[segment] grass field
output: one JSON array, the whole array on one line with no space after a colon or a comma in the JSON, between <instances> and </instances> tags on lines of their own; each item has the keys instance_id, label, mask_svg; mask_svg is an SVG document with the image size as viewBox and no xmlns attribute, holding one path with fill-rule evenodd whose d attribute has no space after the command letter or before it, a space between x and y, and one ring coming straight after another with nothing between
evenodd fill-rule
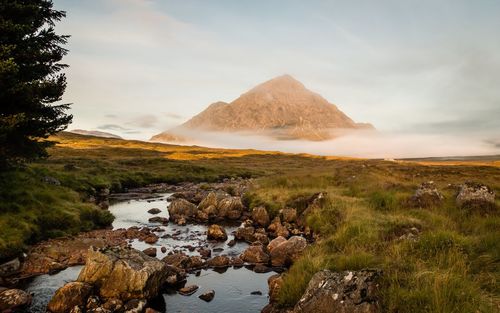
<instances>
[{"instance_id":1,"label":"grass field","mask_svg":"<svg viewBox=\"0 0 500 313\"><path fill-rule=\"evenodd\" d=\"M303 210L296 199L319 192L326 192L328 196L323 205L308 216L307 223L321 237L301 259L291 267L280 295L280 303L284 306L294 304L303 292L310 277L321 268L336 270L378 267L384 270L382 290L383 312L497 312L500 304L500 215L498 210L488 212L461 210L455 206L456 185L470 180L488 184L498 195L500 191L500 168L495 160L469 160L451 164L445 161L423 160L393 162L389 161L310 156L248 150L229 150L155 144L61 133L55 139L61 142L51 150L51 157L22 169L0 174L0 255L3 260L23 250L27 244L46 238L103 226L110 223L112 218L84 200L101 187L108 187L113 191L157 182L210 181L236 176L257 178L255 185L244 199L249 206L265 205L272 214L291 204ZM420 183L433 180L445 197L441 204L425 208L409 208L406 201ZM401 235L410 228L418 229L418 240L400 240ZM42 178L52 176L61 182L60 186L43 183Z\"/></svg>"}]
</instances>

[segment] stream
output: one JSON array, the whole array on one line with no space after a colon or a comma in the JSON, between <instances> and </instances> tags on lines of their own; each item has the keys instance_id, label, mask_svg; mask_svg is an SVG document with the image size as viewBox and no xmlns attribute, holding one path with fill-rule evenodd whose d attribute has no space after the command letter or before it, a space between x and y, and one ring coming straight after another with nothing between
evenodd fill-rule
<instances>
[{"instance_id":1,"label":"stream","mask_svg":"<svg viewBox=\"0 0 500 313\"><path fill-rule=\"evenodd\" d=\"M268 302L268 290L267 279L275 272L263 273L256 273L244 267L238 268L229 267L225 270L204 269L195 274L188 274L186 285L196 284L200 287L192 296L184 296L179 294L173 289L151 301L153 308L161 312L177 312L188 313L203 312L232 313L236 312L245 313L252 313L259 312ZM151 223L147 220L154 216L168 217L167 207L169 203L167 199L170 194L159 194L157 198L141 200L131 200L113 204L108 208L114 216L113 229L124 228L135 226L157 228L162 231L155 232L160 238L155 244L149 244L135 240L130 241L132 247L142 251L149 247L157 247L157 259L162 259L170 251L176 250L184 252L189 255L199 255L196 250L192 251L188 248L203 246L212 250L212 257L221 254L236 256L240 254L248 247L247 243L239 242L231 248L226 243L234 237L230 234L240 225L224 225L229 237L226 242L207 242L206 237L207 225L189 224L182 226L171 224L164 226L157 223ZM73 281L77 278L82 266L73 266L53 275L42 275L34 278L27 284L26 291L33 293L33 302L28 312L45 312L45 307L55 291L69 281ZM208 290L215 290L215 298L207 303L197 297ZM158 208L162 212L157 215L152 215L146 211L153 208ZM166 254L160 251L161 246L167 249ZM263 295L255 295L250 293L260 291Z\"/></svg>"}]
</instances>

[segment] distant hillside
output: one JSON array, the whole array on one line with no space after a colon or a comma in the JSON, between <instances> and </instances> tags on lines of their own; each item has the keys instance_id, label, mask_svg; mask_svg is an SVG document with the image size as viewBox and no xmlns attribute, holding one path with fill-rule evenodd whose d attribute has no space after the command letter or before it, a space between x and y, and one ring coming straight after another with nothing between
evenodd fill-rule
<instances>
[{"instance_id":1,"label":"distant hillside","mask_svg":"<svg viewBox=\"0 0 500 313\"><path fill-rule=\"evenodd\" d=\"M69 132L77 134L93 136L107 138L123 139L123 138L117 135L111 133L99 131L92 130L74 129L75 130L70 130Z\"/></svg>"},{"instance_id":2,"label":"distant hillside","mask_svg":"<svg viewBox=\"0 0 500 313\"><path fill-rule=\"evenodd\" d=\"M303 84L288 75L283 75L259 85L242 95L231 103L219 102L213 103L209 107L180 126L154 136L150 140L171 142L183 138L183 134L199 131L211 131L232 133L237 132L268 135L278 139L291 139L324 140L334 137L335 130L374 129L371 124L357 123L321 96L305 88Z\"/></svg>"}]
</instances>

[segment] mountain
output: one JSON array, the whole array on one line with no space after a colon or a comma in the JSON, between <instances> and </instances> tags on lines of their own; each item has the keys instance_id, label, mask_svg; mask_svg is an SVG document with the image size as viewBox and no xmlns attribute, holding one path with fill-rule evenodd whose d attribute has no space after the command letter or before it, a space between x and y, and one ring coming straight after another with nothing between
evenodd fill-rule
<instances>
[{"instance_id":1,"label":"mountain","mask_svg":"<svg viewBox=\"0 0 500 313\"><path fill-rule=\"evenodd\" d=\"M289 75L283 75L270 80L255 87L230 103L220 102L212 103L209 107L180 126L151 137L151 141L172 141L177 138L187 140L183 135L203 131L225 132L229 133L240 132L250 134L257 134L268 135L278 139L294 139L323 140L332 138L338 135L339 130L374 129L372 125L355 122L335 106L318 94L306 89L304 85Z\"/></svg>"},{"instance_id":2,"label":"mountain","mask_svg":"<svg viewBox=\"0 0 500 313\"><path fill-rule=\"evenodd\" d=\"M123 139L123 138L117 135L111 133L99 131L92 130L74 129L69 131L69 132L77 134L84 135L99 137L108 138Z\"/></svg>"}]
</instances>

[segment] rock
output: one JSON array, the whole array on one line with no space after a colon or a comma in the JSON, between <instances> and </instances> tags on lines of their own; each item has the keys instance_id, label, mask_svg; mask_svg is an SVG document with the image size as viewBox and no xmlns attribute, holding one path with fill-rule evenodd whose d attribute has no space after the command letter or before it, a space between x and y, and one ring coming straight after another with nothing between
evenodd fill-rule
<instances>
[{"instance_id":1,"label":"rock","mask_svg":"<svg viewBox=\"0 0 500 313\"><path fill-rule=\"evenodd\" d=\"M149 236L144 239L144 242L149 244L153 244L157 242L159 239L160 238L156 235L152 233Z\"/></svg>"},{"instance_id":2,"label":"rock","mask_svg":"<svg viewBox=\"0 0 500 313\"><path fill-rule=\"evenodd\" d=\"M169 214L171 219L175 222L179 224L182 218L187 221L189 219L196 217L197 211L197 206L192 203L184 199L180 198L178 199L174 199L170 204L168 208Z\"/></svg>"},{"instance_id":3,"label":"rock","mask_svg":"<svg viewBox=\"0 0 500 313\"><path fill-rule=\"evenodd\" d=\"M45 176L40 180L43 182L50 185L60 186L61 184L61 182L57 179L53 177L49 176Z\"/></svg>"},{"instance_id":4,"label":"rock","mask_svg":"<svg viewBox=\"0 0 500 313\"><path fill-rule=\"evenodd\" d=\"M209 258L211 255L211 250L209 249L202 248L198 249L199 254L200 252L201 257L205 258Z\"/></svg>"},{"instance_id":5,"label":"rock","mask_svg":"<svg viewBox=\"0 0 500 313\"><path fill-rule=\"evenodd\" d=\"M438 191L433 181L428 181L430 182L425 182L420 185L415 192L415 193L408 201L409 205L413 207L427 208L432 206L437 205L444 199L443 195Z\"/></svg>"},{"instance_id":6,"label":"rock","mask_svg":"<svg viewBox=\"0 0 500 313\"><path fill-rule=\"evenodd\" d=\"M253 243L255 240L255 235L254 237L255 229L255 228L250 226L248 227L241 227L236 230L235 234L235 238L239 240L243 240L249 243Z\"/></svg>"},{"instance_id":7,"label":"rock","mask_svg":"<svg viewBox=\"0 0 500 313\"><path fill-rule=\"evenodd\" d=\"M269 256L264 250L263 246L261 245L253 245L251 246L250 246L244 251L240 257L243 261L253 264L260 263L268 263L269 261Z\"/></svg>"},{"instance_id":8,"label":"rock","mask_svg":"<svg viewBox=\"0 0 500 313\"><path fill-rule=\"evenodd\" d=\"M169 223L169 219L165 217L156 216L151 218L150 219L149 217L148 222L153 223L159 223L163 225L167 225Z\"/></svg>"},{"instance_id":9,"label":"rock","mask_svg":"<svg viewBox=\"0 0 500 313\"><path fill-rule=\"evenodd\" d=\"M270 222L270 218L268 213L265 207L259 206L260 207L255 207L252 211L252 218L254 222L261 226L266 227L268 226Z\"/></svg>"},{"instance_id":10,"label":"rock","mask_svg":"<svg viewBox=\"0 0 500 313\"><path fill-rule=\"evenodd\" d=\"M292 223L296 221L297 219L297 210L292 208L285 208L280 211L282 217L284 222Z\"/></svg>"},{"instance_id":11,"label":"rock","mask_svg":"<svg viewBox=\"0 0 500 313\"><path fill-rule=\"evenodd\" d=\"M201 268L205 266L205 260L204 260L199 256L190 256L185 266L185 269L190 270L197 269Z\"/></svg>"},{"instance_id":12,"label":"rock","mask_svg":"<svg viewBox=\"0 0 500 313\"><path fill-rule=\"evenodd\" d=\"M163 258L162 261L163 262L172 266L184 269L186 268L189 262L189 257L183 253L173 253L175 254L168 255Z\"/></svg>"},{"instance_id":13,"label":"rock","mask_svg":"<svg viewBox=\"0 0 500 313\"><path fill-rule=\"evenodd\" d=\"M10 276L19 272L21 265L19 258L16 258L12 260L1 264L0 265L0 277L6 277Z\"/></svg>"},{"instance_id":14,"label":"rock","mask_svg":"<svg viewBox=\"0 0 500 313\"><path fill-rule=\"evenodd\" d=\"M154 247L149 247L151 248L147 248L144 250L143 251L145 254L151 257L156 257L157 253L157 249Z\"/></svg>"},{"instance_id":15,"label":"rock","mask_svg":"<svg viewBox=\"0 0 500 313\"><path fill-rule=\"evenodd\" d=\"M186 225L187 223L186 218L183 216L182 216L176 219L176 221L177 225L182 226Z\"/></svg>"},{"instance_id":16,"label":"rock","mask_svg":"<svg viewBox=\"0 0 500 313\"><path fill-rule=\"evenodd\" d=\"M68 312L76 306L81 308L85 307L87 303L87 299L90 295L92 291L92 285L86 283L78 282L69 282L62 287L57 290L54 295L49 302L47 306L48 311L55 313L64 313Z\"/></svg>"},{"instance_id":17,"label":"rock","mask_svg":"<svg viewBox=\"0 0 500 313\"><path fill-rule=\"evenodd\" d=\"M112 312L120 311L123 307L124 305L122 301L118 299L108 299L101 307Z\"/></svg>"},{"instance_id":18,"label":"rock","mask_svg":"<svg viewBox=\"0 0 500 313\"><path fill-rule=\"evenodd\" d=\"M289 232L287 228L281 223L280 218L279 219L278 217L274 219L270 225L269 224L268 230L274 237L278 237L281 236L285 238L288 238L289 236Z\"/></svg>"},{"instance_id":19,"label":"rock","mask_svg":"<svg viewBox=\"0 0 500 313\"><path fill-rule=\"evenodd\" d=\"M160 312L151 308L146 308L144 312L145 313L160 313Z\"/></svg>"},{"instance_id":20,"label":"rock","mask_svg":"<svg viewBox=\"0 0 500 313\"><path fill-rule=\"evenodd\" d=\"M207 239L209 240L224 241L228 239L227 234L224 228L216 224L215 224L208 226L207 235Z\"/></svg>"},{"instance_id":21,"label":"rock","mask_svg":"<svg viewBox=\"0 0 500 313\"><path fill-rule=\"evenodd\" d=\"M381 275L381 271L377 270L363 270L355 272L351 271L337 272L332 272L327 270L323 270L315 274L311 279L305 292L293 310L294 313L304 313L313 312L317 313L338 312L361 313L372 313L379 312L378 299L378 280Z\"/></svg>"},{"instance_id":22,"label":"rock","mask_svg":"<svg viewBox=\"0 0 500 313\"><path fill-rule=\"evenodd\" d=\"M147 302L143 299L132 299L128 301L124 306L125 313L142 313L144 310Z\"/></svg>"},{"instance_id":23,"label":"rock","mask_svg":"<svg viewBox=\"0 0 500 313\"><path fill-rule=\"evenodd\" d=\"M254 295L260 295L258 296L262 295L262 292L258 290L257 291L253 291L249 294Z\"/></svg>"},{"instance_id":24,"label":"rock","mask_svg":"<svg viewBox=\"0 0 500 313\"><path fill-rule=\"evenodd\" d=\"M466 182L461 186L458 194L456 198L456 203L459 208L486 211L494 210L496 206L495 203L495 195L494 191L487 186L482 184L471 182Z\"/></svg>"},{"instance_id":25,"label":"rock","mask_svg":"<svg viewBox=\"0 0 500 313\"><path fill-rule=\"evenodd\" d=\"M31 295L24 291L19 289L7 289L0 292L0 312L4 312L4 311L8 312L27 307L31 302L32 298Z\"/></svg>"},{"instance_id":26,"label":"rock","mask_svg":"<svg viewBox=\"0 0 500 313\"><path fill-rule=\"evenodd\" d=\"M266 273L270 271L271 271L271 269L265 265L261 264L257 264L253 269L254 272L257 273Z\"/></svg>"},{"instance_id":27,"label":"rock","mask_svg":"<svg viewBox=\"0 0 500 313\"><path fill-rule=\"evenodd\" d=\"M196 292L198 290L199 286L195 285L191 285L184 287L180 289L179 290L179 294L186 296L189 296Z\"/></svg>"},{"instance_id":28,"label":"rock","mask_svg":"<svg viewBox=\"0 0 500 313\"><path fill-rule=\"evenodd\" d=\"M207 302L208 302L212 301L215 295L215 291L214 290L210 290L200 295L199 298Z\"/></svg>"},{"instance_id":29,"label":"rock","mask_svg":"<svg viewBox=\"0 0 500 313\"><path fill-rule=\"evenodd\" d=\"M220 255L210 259L207 263L207 265L210 267L227 267L231 265L231 261L228 256L224 255Z\"/></svg>"},{"instance_id":30,"label":"rock","mask_svg":"<svg viewBox=\"0 0 500 313\"><path fill-rule=\"evenodd\" d=\"M267 246L267 250L271 253L272 253L272 250L282 243L287 241L287 239L281 236L278 236L270 242Z\"/></svg>"},{"instance_id":31,"label":"rock","mask_svg":"<svg viewBox=\"0 0 500 313\"><path fill-rule=\"evenodd\" d=\"M166 253L167 249L166 247L162 246L160 250L161 250L162 253Z\"/></svg>"},{"instance_id":32,"label":"rock","mask_svg":"<svg viewBox=\"0 0 500 313\"><path fill-rule=\"evenodd\" d=\"M271 264L274 266L287 266L291 265L294 261L298 259L307 246L307 242L304 237L294 236L286 241L281 243L274 248L271 253Z\"/></svg>"},{"instance_id":33,"label":"rock","mask_svg":"<svg viewBox=\"0 0 500 313\"><path fill-rule=\"evenodd\" d=\"M274 275L273 275L268 278L269 296L270 302L276 302L278 299L279 293L281 288L282 288L284 281L282 275L278 274Z\"/></svg>"},{"instance_id":34,"label":"rock","mask_svg":"<svg viewBox=\"0 0 500 313\"><path fill-rule=\"evenodd\" d=\"M97 289L101 297L106 298L116 298L124 301L132 299L148 299L156 296L171 274L166 264L137 250L129 248L107 248L109 249L96 250L92 249L88 252L86 264L79 274L78 281L86 283L93 284Z\"/></svg>"},{"instance_id":35,"label":"rock","mask_svg":"<svg viewBox=\"0 0 500 313\"><path fill-rule=\"evenodd\" d=\"M220 200L217 208L218 212L218 216L222 218L227 218L235 220L239 218L240 218L242 212L244 208L240 197L228 197Z\"/></svg>"},{"instance_id":36,"label":"rock","mask_svg":"<svg viewBox=\"0 0 500 313\"><path fill-rule=\"evenodd\" d=\"M214 192L210 192L199 204L198 206L198 210L206 212L207 214L215 212L218 204L217 197L215 193Z\"/></svg>"},{"instance_id":37,"label":"rock","mask_svg":"<svg viewBox=\"0 0 500 313\"><path fill-rule=\"evenodd\" d=\"M153 208L147 211L147 212L151 214L157 214L161 213L161 210L157 208Z\"/></svg>"},{"instance_id":38,"label":"rock","mask_svg":"<svg viewBox=\"0 0 500 313\"><path fill-rule=\"evenodd\" d=\"M237 242L233 239L231 240L226 244L230 247L233 247L236 243Z\"/></svg>"},{"instance_id":39,"label":"rock","mask_svg":"<svg viewBox=\"0 0 500 313\"><path fill-rule=\"evenodd\" d=\"M233 257L231 260L231 265L233 265L235 267L240 267L244 265L244 261L239 257Z\"/></svg>"},{"instance_id":40,"label":"rock","mask_svg":"<svg viewBox=\"0 0 500 313\"><path fill-rule=\"evenodd\" d=\"M264 245L267 245L269 243L269 239L265 231L263 232L257 232L257 230L254 234L254 238L255 238L254 242L259 242Z\"/></svg>"}]
</instances>

